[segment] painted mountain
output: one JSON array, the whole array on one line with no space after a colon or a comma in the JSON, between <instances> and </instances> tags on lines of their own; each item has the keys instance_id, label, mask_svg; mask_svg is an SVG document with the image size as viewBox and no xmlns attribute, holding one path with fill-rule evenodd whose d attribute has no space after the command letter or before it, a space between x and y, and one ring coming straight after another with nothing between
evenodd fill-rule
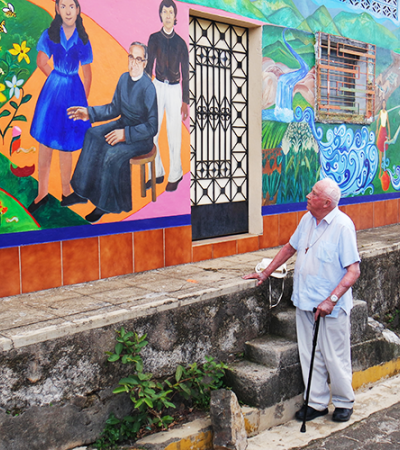
<instances>
[{"instance_id":1,"label":"painted mountain","mask_svg":"<svg viewBox=\"0 0 400 450\"><path fill-rule=\"evenodd\" d=\"M192 4L196 4L212 8L224 10L233 13L241 15L249 18L261 20L265 21L267 19L264 15L258 8L254 6L250 0L182 0L183 2Z\"/></svg>"},{"instance_id":2,"label":"painted mountain","mask_svg":"<svg viewBox=\"0 0 400 450\"><path fill-rule=\"evenodd\" d=\"M343 12L341 12L334 18L335 24L341 35L352 39L365 42L368 37L368 42L369 42L378 46L388 48L398 52L400 49L400 43L396 36L393 33L383 26L379 24L367 13L358 14Z\"/></svg>"},{"instance_id":3,"label":"painted mountain","mask_svg":"<svg viewBox=\"0 0 400 450\"><path fill-rule=\"evenodd\" d=\"M278 10L274 13L268 16L267 20L273 24L280 25L285 24L285 26L292 28L296 28L302 23L303 19L300 13L294 10L289 7L285 7Z\"/></svg>"},{"instance_id":4,"label":"painted mountain","mask_svg":"<svg viewBox=\"0 0 400 450\"><path fill-rule=\"evenodd\" d=\"M284 44L283 45L282 34L283 28L278 28L267 25L263 27L263 39L262 43L263 49L263 56L270 58L275 61L279 61L283 63L288 67L292 69L299 69L299 64ZM301 56L308 65L310 67L314 66L315 62L314 49L315 40L313 34L291 29L286 31L285 35L286 39L297 53Z\"/></svg>"},{"instance_id":5,"label":"painted mountain","mask_svg":"<svg viewBox=\"0 0 400 450\"><path fill-rule=\"evenodd\" d=\"M331 16L328 10L325 6L321 6L311 15L304 20L297 28L297 29L314 33L318 31L324 32L329 34L340 35L340 33L336 26L334 21Z\"/></svg>"},{"instance_id":6,"label":"painted mountain","mask_svg":"<svg viewBox=\"0 0 400 450\"><path fill-rule=\"evenodd\" d=\"M254 6L262 12L265 17L269 17L277 12L282 9L289 9L293 11L296 16L301 20L303 20L303 17L300 13L292 0L256 0L252 2L253 7Z\"/></svg>"},{"instance_id":7,"label":"painted mountain","mask_svg":"<svg viewBox=\"0 0 400 450\"><path fill-rule=\"evenodd\" d=\"M292 0L180 0L188 3L192 3L223 10L242 15L249 18L258 19L277 25L283 25L311 33L322 31L330 34L339 35L364 42L366 41L394 51L400 52L400 31L391 32L384 26L375 21L373 17L367 13L352 13L341 11L333 19L328 9L324 6L319 7L315 12L306 18L303 17ZM264 42L263 34L263 45L269 45L276 41L273 36Z\"/></svg>"}]
</instances>

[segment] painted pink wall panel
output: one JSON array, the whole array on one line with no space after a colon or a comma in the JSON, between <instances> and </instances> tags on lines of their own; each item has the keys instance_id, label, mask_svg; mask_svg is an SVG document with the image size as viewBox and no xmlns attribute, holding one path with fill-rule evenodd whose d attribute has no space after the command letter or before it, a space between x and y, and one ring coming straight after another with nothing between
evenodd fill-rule
<instances>
[{"instance_id":1,"label":"painted pink wall panel","mask_svg":"<svg viewBox=\"0 0 400 450\"><path fill-rule=\"evenodd\" d=\"M158 11L161 0L117 0L119 1L80 0L83 13L89 16L104 29L128 51L131 41L140 41L147 44L150 34L160 30L162 25L160 19ZM189 5L177 2L178 13L177 18L177 24L174 30L188 43L189 38L188 23Z\"/></svg>"}]
</instances>

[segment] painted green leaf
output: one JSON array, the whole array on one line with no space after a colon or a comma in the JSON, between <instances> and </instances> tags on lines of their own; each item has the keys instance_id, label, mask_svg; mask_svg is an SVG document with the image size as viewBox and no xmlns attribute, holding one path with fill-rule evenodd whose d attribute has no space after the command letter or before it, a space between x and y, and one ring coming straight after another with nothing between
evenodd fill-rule
<instances>
[{"instance_id":1,"label":"painted green leaf","mask_svg":"<svg viewBox=\"0 0 400 450\"><path fill-rule=\"evenodd\" d=\"M3 117L9 116L10 114L11 113L7 110L3 110L0 114L0 118Z\"/></svg>"},{"instance_id":2,"label":"painted green leaf","mask_svg":"<svg viewBox=\"0 0 400 450\"><path fill-rule=\"evenodd\" d=\"M20 121L27 122L27 120L25 116L23 115L19 115L17 116L16 116L12 119L15 121Z\"/></svg>"}]
</instances>

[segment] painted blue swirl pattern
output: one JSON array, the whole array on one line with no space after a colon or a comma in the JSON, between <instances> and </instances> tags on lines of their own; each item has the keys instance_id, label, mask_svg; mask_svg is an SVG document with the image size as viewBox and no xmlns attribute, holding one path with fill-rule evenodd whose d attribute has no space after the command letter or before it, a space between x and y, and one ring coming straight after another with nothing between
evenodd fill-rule
<instances>
[{"instance_id":1,"label":"painted blue swirl pattern","mask_svg":"<svg viewBox=\"0 0 400 450\"><path fill-rule=\"evenodd\" d=\"M326 142L322 142L323 132L322 128L315 129L314 112L309 106L304 111L298 106L295 112L295 121L305 121L309 124L313 134L318 143L320 151L321 178L329 177L335 180L341 188L343 198L363 194L373 194L374 188L372 183L377 171L379 158L378 155L378 150L375 144L375 133L364 126L355 131L344 124L339 125L327 131L326 136Z\"/></svg>"}]
</instances>

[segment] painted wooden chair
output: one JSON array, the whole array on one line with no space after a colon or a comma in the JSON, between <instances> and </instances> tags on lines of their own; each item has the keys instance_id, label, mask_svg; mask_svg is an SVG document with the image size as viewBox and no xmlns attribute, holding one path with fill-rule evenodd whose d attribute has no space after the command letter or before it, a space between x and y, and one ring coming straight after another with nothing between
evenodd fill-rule
<instances>
[{"instance_id":1,"label":"painted wooden chair","mask_svg":"<svg viewBox=\"0 0 400 450\"><path fill-rule=\"evenodd\" d=\"M150 163L151 169L151 181L152 201L156 203L156 183L155 160L157 150L155 144L152 149L149 153L135 157L131 158L130 161L131 166L136 165L140 165L141 179L141 196L146 198L146 172L145 167L146 163Z\"/></svg>"}]
</instances>

